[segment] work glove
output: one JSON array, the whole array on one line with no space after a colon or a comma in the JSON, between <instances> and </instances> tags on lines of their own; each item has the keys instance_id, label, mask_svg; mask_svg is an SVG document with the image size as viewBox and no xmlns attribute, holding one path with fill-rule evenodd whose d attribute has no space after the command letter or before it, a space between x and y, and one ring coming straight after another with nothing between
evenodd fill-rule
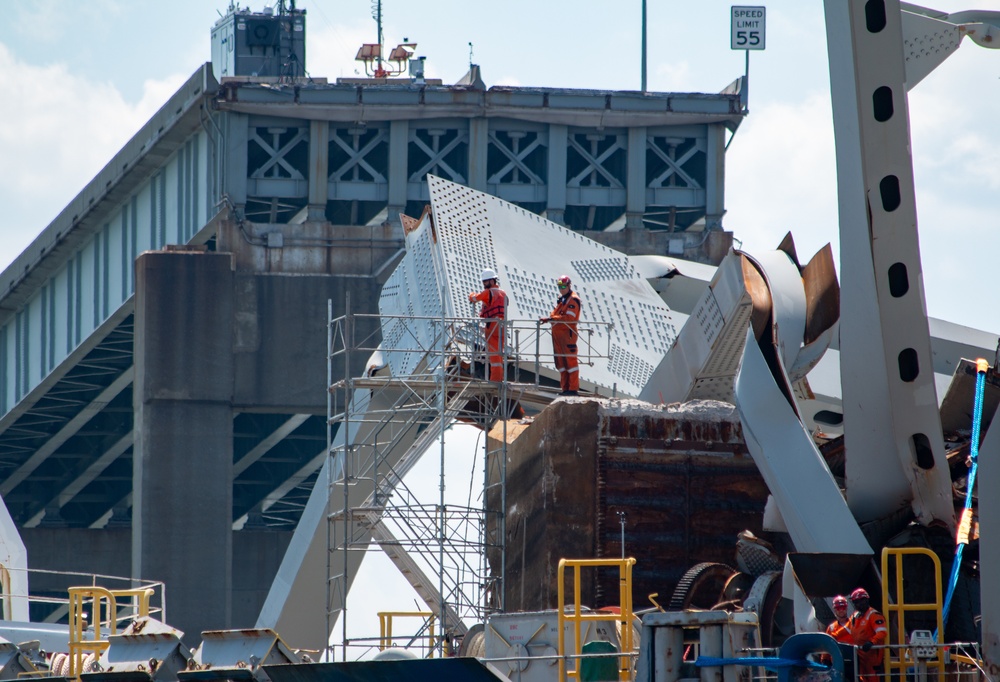
<instances>
[{"instance_id":1,"label":"work glove","mask_svg":"<svg viewBox=\"0 0 1000 682\"><path fill-rule=\"evenodd\" d=\"M869 641L865 642L861 647L862 652L868 652L872 649L873 645L873 643Z\"/></svg>"}]
</instances>

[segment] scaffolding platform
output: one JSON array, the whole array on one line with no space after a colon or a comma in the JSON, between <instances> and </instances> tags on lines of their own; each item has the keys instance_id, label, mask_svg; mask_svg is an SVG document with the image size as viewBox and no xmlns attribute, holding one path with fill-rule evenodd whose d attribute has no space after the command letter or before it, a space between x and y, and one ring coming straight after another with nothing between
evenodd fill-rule
<instances>
[{"instance_id":1,"label":"scaffolding platform","mask_svg":"<svg viewBox=\"0 0 1000 682\"><path fill-rule=\"evenodd\" d=\"M506 499L507 426L539 413L561 396L550 340L540 340L538 320L506 321L508 345L503 350L507 380L495 383L481 378L488 359L482 343L481 319L408 316L380 316L379 329L360 340L353 335L360 329L373 327L358 320L372 315L347 315L329 321L329 396L328 411L330 471L328 521L328 615L331 622L338 616L365 552L377 547L390 559L435 616L436 626L428 618L421 631L426 637L435 626L444 635L460 637L475 623L484 623L489 614L503 610L506 528L502 512L486 509L486 491ZM481 461L478 452L466 460L481 468L479 481L469 480L468 505L449 503L445 498L445 434L453 423L466 423L483 430ZM404 480L419 460L437 447L441 451L437 501L426 503L427 491L412 490ZM337 359L349 367L358 353L369 355L365 376L334 378L331 371ZM579 363L585 367L608 358L607 352L596 352L589 343L583 346ZM344 618L343 649L351 645ZM501 556L491 568L486 556ZM364 645L371 638L355 638L353 644Z\"/></svg>"}]
</instances>

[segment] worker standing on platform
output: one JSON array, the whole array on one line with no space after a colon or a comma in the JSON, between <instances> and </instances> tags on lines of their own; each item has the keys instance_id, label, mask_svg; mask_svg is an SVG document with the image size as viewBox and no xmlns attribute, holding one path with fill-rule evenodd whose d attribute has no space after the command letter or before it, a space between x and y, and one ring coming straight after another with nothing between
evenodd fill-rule
<instances>
[{"instance_id":1,"label":"worker standing on platform","mask_svg":"<svg viewBox=\"0 0 1000 682\"><path fill-rule=\"evenodd\" d=\"M469 294L469 301L473 303L478 302L482 303L480 318L485 319L485 337L488 359L488 377L490 381L501 382L504 378L503 350L505 341L505 325L508 300L507 294L499 288L497 275L494 270L487 268L482 271L481 277L483 284L483 290L478 293L473 292Z\"/></svg>"},{"instance_id":2,"label":"worker standing on platform","mask_svg":"<svg viewBox=\"0 0 1000 682\"><path fill-rule=\"evenodd\" d=\"M826 628L826 633L835 639L837 642L851 645L855 644L850 629L850 618L847 598L842 595L838 595L833 598L832 605L833 611L835 618Z\"/></svg>"},{"instance_id":3,"label":"worker standing on platform","mask_svg":"<svg viewBox=\"0 0 1000 682\"><path fill-rule=\"evenodd\" d=\"M856 611L851 617L849 626L854 643L858 648L859 679L863 682L876 682L882 670L883 653L881 649L873 650L873 647L882 645L887 641L888 632L883 615L871 606L869 595L865 589L860 587L851 592L850 599Z\"/></svg>"},{"instance_id":4,"label":"worker standing on platform","mask_svg":"<svg viewBox=\"0 0 1000 682\"><path fill-rule=\"evenodd\" d=\"M577 325L580 318L582 303L577 293L572 290L570 276L564 275L556 280L560 295L557 300L556 305L549 317L539 318L542 323L552 323L552 336L555 366L559 372L562 391L560 395L578 395L579 385L578 354L578 338Z\"/></svg>"},{"instance_id":5,"label":"worker standing on platform","mask_svg":"<svg viewBox=\"0 0 1000 682\"><path fill-rule=\"evenodd\" d=\"M853 651L854 641L850 629L850 618L847 598L842 595L836 595L832 601L832 607L835 618L826 628L825 633L832 637L840 644L849 645ZM853 680L854 662L853 654L849 659L845 654L844 659L844 680ZM827 665L833 664L831 654L823 653L818 656L818 662Z\"/></svg>"}]
</instances>

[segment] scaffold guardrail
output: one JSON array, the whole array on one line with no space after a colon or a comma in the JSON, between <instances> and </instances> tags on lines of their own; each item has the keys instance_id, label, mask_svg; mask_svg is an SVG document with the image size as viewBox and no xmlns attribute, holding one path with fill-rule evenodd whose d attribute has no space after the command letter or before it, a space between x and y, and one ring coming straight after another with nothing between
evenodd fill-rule
<instances>
[{"instance_id":1,"label":"scaffold guardrail","mask_svg":"<svg viewBox=\"0 0 1000 682\"><path fill-rule=\"evenodd\" d=\"M494 445L496 454L486 445L483 460L483 490L490 480L500 481L500 511L506 507L506 421L520 413L521 402L548 403L558 392L550 328L538 320L505 320L506 343L503 349L506 381L489 383L484 377L488 360L480 318L409 317L350 314L329 318L328 405L331 510L327 522L341 525L339 540L327 551L344 553L367 550L373 542L386 543L388 555L401 567L405 555L417 555L438 581L437 589L429 589L423 579L421 596L438 614L443 642L449 635L463 633L466 626L455 627L456 618L482 623L488 613L501 609L506 560L504 514L485 509L485 494L481 506L445 504L443 494L436 504L427 504L403 479L422 453L433 447L452 423L460 420L486 429L490 424L502 425L503 433ZM584 367L608 358L611 347L596 349L592 341L597 323L579 322L579 364ZM344 556L341 573L330 569L329 584L346 605L349 561ZM363 376L333 377L333 366L357 367L359 356L366 360ZM349 487L362 486L367 492L363 502L350 501ZM499 571L489 568L485 553L490 549L500 554ZM392 324L394 345L388 347L381 335ZM392 374L393 367L409 367L406 374ZM345 658L348 636L345 624L343 639ZM354 638L358 645L369 638Z\"/></svg>"}]
</instances>

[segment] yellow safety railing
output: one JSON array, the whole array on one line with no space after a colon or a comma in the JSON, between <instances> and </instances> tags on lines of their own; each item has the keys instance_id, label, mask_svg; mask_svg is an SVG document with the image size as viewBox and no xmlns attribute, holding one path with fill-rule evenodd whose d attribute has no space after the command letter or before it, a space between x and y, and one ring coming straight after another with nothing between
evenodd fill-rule
<instances>
[{"instance_id":1,"label":"yellow safety railing","mask_svg":"<svg viewBox=\"0 0 1000 682\"><path fill-rule=\"evenodd\" d=\"M567 676L580 679L580 657L583 649L581 626L584 622L618 620L620 634L619 680L626 681L631 679L632 628L632 569L637 560L630 558L619 559L561 559L558 566L558 650L559 682L565 682ZM619 599L620 611L617 615L605 613L583 613L581 607L581 571L582 567L618 567L620 594ZM566 670L566 659L565 629L567 622L572 622L574 627L576 667L572 670ZM573 614L566 613L565 590L565 568L572 568L574 577L573 594Z\"/></svg>"},{"instance_id":2,"label":"yellow safety railing","mask_svg":"<svg viewBox=\"0 0 1000 682\"><path fill-rule=\"evenodd\" d=\"M384 650L389 647L393 646L393 631L392 627L394 618L420 618L425 620L427 625L429 658L433 658L436 644L435 633L435 613L420 611L414 612L400 612L378 612L380 627L379 651Z\"/></svg>"},{"instance_id":3,"label":"yellow safety railing","mask_svg":"<svg viewBox=\"0 0 1000 682\"><path fill-rule=\"evenodd\" d=\"M903 652L897 657L891 657L889 646L884 651L884 663L886 675L896 671L903 680L907 670L915 663L908 654L908 634L905 625L906 613L923 612L932 612L936 617L936 630L939 639L943 637L944 631L942 612L943 601L941 579L941 564L936 554L929 549L916 547L910 548L891 548L887 547L882 550L881 561L883 604L882 612L890 626L890 638L887 644L894 645L890 648ZM906 601L904 590L904 556L917 555L927 557L933 562L934 570L935 601L928 603ZM936 659L927 661L927 668L936 669L939 675L943 674L945 665L944 648L938 646ZM892 584L896 603L890 603L889 579L890 558L894 558L894 580Z\"/></svg>"},{"instance_id":4,"label":"yellow safety railing","mask_svg":"<svg viewBox=\"0 0 1000 682\"><path fill-rule=\"evenodd\" d=\"M116 634L118 630L118 615L119 601L128 601L132 609L130 617L144 617L149 615L149 602L155 591L150 588L142 588L119 590L111 590L96 586L69 587L69 677L78 679L83 671L83 662L88 651L99 657L109 646L108 636ZM89 604L93 617L93 636L88 638L87 605Z\"/></svg>"}]
</instances>

